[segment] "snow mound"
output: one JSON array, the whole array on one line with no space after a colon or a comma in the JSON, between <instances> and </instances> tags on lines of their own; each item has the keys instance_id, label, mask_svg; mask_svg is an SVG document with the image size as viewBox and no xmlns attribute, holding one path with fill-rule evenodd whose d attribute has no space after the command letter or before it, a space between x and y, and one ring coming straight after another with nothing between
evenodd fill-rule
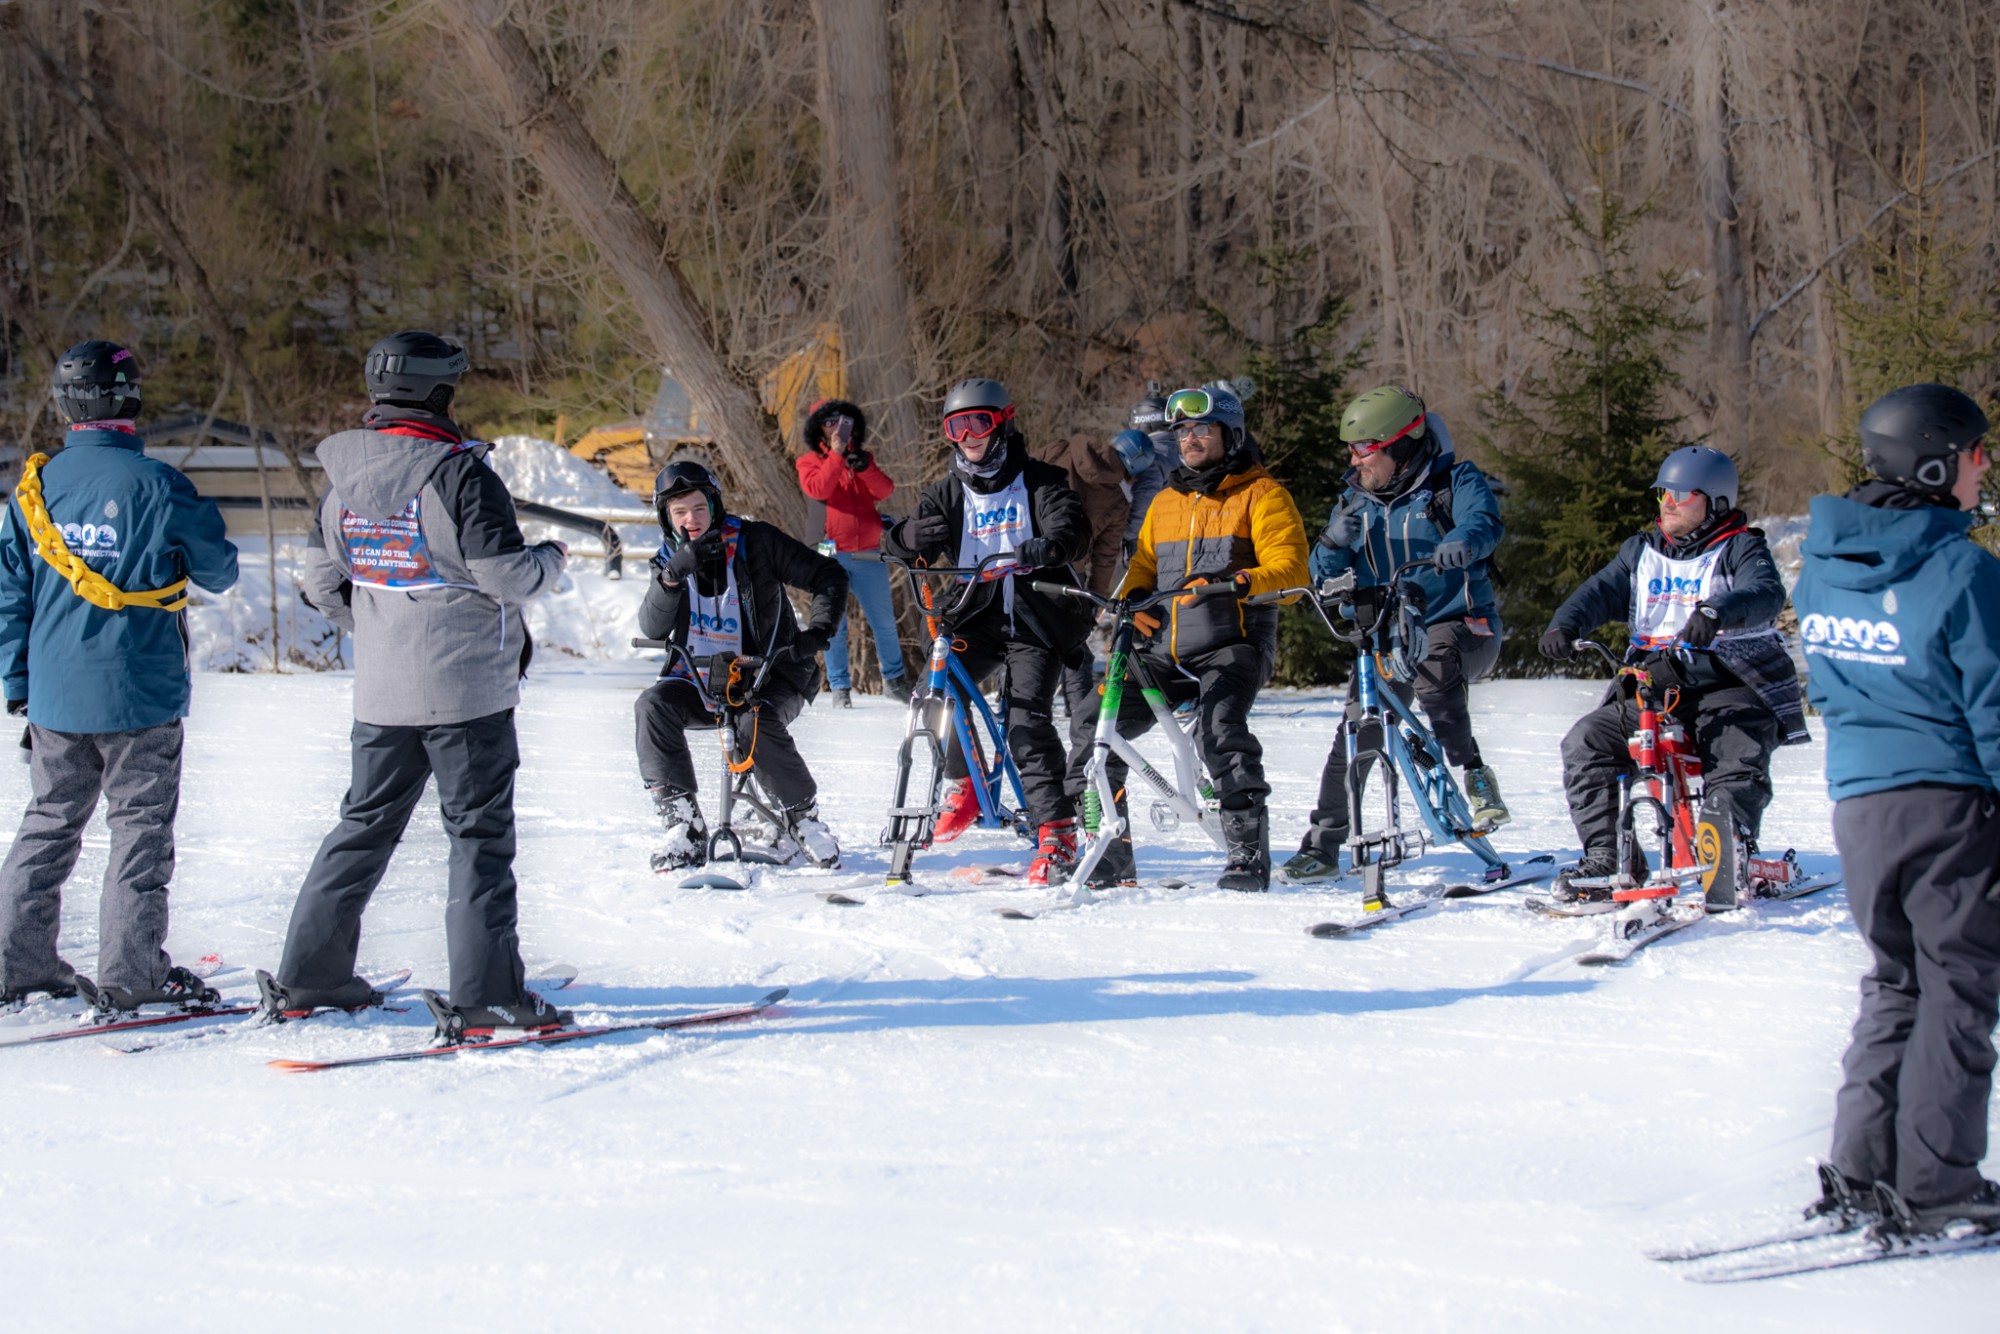
<instances>
[{"instance_id":1,"label":"snow mound","mask_svg":"<svg viewBox=\"0 0 2000 1334\"><path fill-rule=\"evenodd\" d=\"M516 498L562 508L621 508L631 510L638 525L650 524L651 514L645 503L589 463L553 443L523 435L496 438L488 460Z\"/></svg>"}]
</instances>

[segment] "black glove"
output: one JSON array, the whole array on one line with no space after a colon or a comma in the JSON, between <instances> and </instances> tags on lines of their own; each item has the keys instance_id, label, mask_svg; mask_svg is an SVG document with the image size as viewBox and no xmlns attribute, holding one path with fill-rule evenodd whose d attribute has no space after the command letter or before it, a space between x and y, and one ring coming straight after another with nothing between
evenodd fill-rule
<instances>
[{"instance_id":1,"label":"black glove","mask_svg":"<svg viewBox=\"0 0 2000 1334\"><path fill-rule=\"evenodd\" d=\"M26 717L28 712L28 701L25 697L17 700L8 698L5 705L7 714L16 717Z\"/></svg>"},{"instance_id":2,"label":"black glove","mask_svg":"<svg viewBox=\"0 0 2000 1334\"><path fill-rule=\"evenodd\" d=\"M1331 549L1343 549L1351 547L1360 540L1362 529L1360 515L1344 504L1337 508L1319 539L1320 544Z\"/></svg>"},{"instance_id":3,"label":"black glove","mask_svg":"<svg viewBox=\"0 0 2000 1334\"><path fill-rule=\"evenodd\" d=\"M1681 662L1670 652L1658 652L1646 658L1641 664L1647 675L1652 686L1657 689L1686 689L1690 683Z\"/></svg>"},{"instance_id":4,"label":"black glove","mask_svg":"<svg viewBox=\"0 0 2000 1334\"><path fill-rule=\"evenodd\" d=\"M1697 606L1680 633L1681 642L1692 648L1707 649L1712 645L1719 630L1719 614L1706 603Z\"/></svg>"},{"instance_id":5,"label":"black glove","mask_svg":"<svg viewBox=\"0 0 2000 1334\"><path fill-rule=\"evenodd\" d=\"M1452 539L1439 544L1433 552L1433 563L1439 570L1455 570L1465 568L1470 562L1470 552L1466 543L1458 539Z\"/></svg>"},{"instance_id":6,"label":"black glove","mask_svg":"<svg viewBox=\"0 0 2000 1334\"><path fill-rule=\"evenodd\" d=\"M940 513L921 513L907 520L901 525L899 541L906 549L917 552L929 551L944 545L951 536L952 526L948 518Z\"/></svg>"},{"instance_id":7,"label":"black glove","mask_svg":"<svg viewBox=\"0 0 2000 1334\"><path fill-rule=\"evenodd\" d=\"M870 465L872 461L872 457L867 451L858 449L847 452L844 456L845 465L851 470L857 472L865 471Z\"/></svg>"},{"instance_id":8,"label":"black glove","mask_svg":"<svg viewBox=\"0 0 2000 1334\"><path fill-rule=\"evenodd\" d=\"M659 564L659 579L663 584L677 587L685 583L694 572L700 560L699 543L682 541L664 562Z\"/></svg>"},{"instance_id":9,"label":"black glove","mask_svg":"<svg viewBox=\"0 0 2000 1334\"><path fill-rule=\"evenodd\" d=\"M830 642L831 636L829 631L809 626L800 630L793 638L790 648L796 657L809 659L823 652Z\"/></svg>"},{"instance_id":10,"label":"black glove","mask_svg":"<svg viewBox=\"0 0 2000 1334\"><path fill-rule=\"evenodd\" d=\"M1015 555L1023 566L1038 569L1059 563L1060 549L1053 540L1045 537L1031 537L1020 544L1015 550Z\"/></svg>"},{"instance_id":11,"label":"black glove","mask_svg":"<svg viewBox=\"0 0 2000 1334\"><path fill-rule=\"evenodd\" d=\"M1550 626L1539 640L1538 649L1542 656L1552 661L1569 661L1575 657L1576 633L1564 626Z\"/></svg>"}]
</instances>

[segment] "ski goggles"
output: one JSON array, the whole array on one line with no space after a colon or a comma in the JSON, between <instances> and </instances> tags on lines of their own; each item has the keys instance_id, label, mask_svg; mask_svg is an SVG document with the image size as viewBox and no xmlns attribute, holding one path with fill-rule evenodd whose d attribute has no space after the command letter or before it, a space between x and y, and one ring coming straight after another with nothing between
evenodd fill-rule
<instances>
[{"instance_id":1,"label":"ski goggles","mask_svg":"<svg viewBox=\"0 0 2000 1334\"><path fill-rule=\"evenodd\" d=\"M1188 389L1175 392L1168 400L1164 416L1169 427L1178 429L1184 426L1202 424L1213 419L1215 405L1213 396L1204 389Z\"/></svg>"},{"instance_id":2,"label":"ski goggles","mask_svg":"<svg viewBox=\"0 0 2000 1334\"><path fill-rule=\"evenodd\" d=\"M1419 415L1404 427L1390 436L1380 439L1351 441L1346 443L1351 455L1365 457L1377 453L1403 439L1423 426L1426 417Z\"/></svg>"},{"instance_id":3,"label":"ski goggles","mask_svg":"<svg viewBox=\"0 0 2000 1334\"><path fill-rule=\"evenodd\" d=\"M956 446L968 440L989 437L1015 416L1012 406L1003 409L981 408L966 409L947 415L943 420L943 433L948 442Z\"/></svg>"},{"instance_id":4,"label":"ski goggles","mask_svg":"<svg viewBox=\"0 0 2000 1334\"><path fill-rule=\"evenodd\" d=\"M1657 487L1654 489L1657 502L1664 504L1670 501L1675 504L1687 504L1696 496L1704 493L1692 488L1679 488Z\"/></svg>"}]
</instances>

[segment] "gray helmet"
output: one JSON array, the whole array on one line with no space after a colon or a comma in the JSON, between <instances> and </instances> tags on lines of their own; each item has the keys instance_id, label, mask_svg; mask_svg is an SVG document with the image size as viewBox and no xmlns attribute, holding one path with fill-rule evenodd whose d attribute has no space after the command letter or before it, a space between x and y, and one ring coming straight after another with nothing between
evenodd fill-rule
<instances>
[{"instance_id":1,"label":"gray helmet","mask_svg":"<svg viewBox=\"0 0 2000 1334\"><path fill-rule=\"evenodd\" d=\"M435 334L422 331L403 331L386 337L372 347L365 361L364 377L370 401L443 413L449 406L460 376L470 367L465 349Z\"/></svg>"},{"instance_id":2,"label":"gray helmet","mask_svg":"<svg viewBox=\"0 0 2000 1334\"><path fill-rule=\"evenodd\" d=\"M1699 490L1709 499L1711 515L1718 515L1735 508L1740 496L1738 472L1732 460L1721 452L1708 446L1690 445L1673 451L1663 461L1653 482L1653 487L1680 490Z\"/></svg>"},{"instance_id":3,"label":"gray helmet","mask_svg":"<svg viewBox=\"0 0 2000 1334\"><path fill-rule=\"evenodd\" d=\"M995 380L984 378L969 378L958 383L946 396L940 416L948 416L960 411L976 408L1003 410L1013 406L1011 397L1005 387Z\"/></svg>"},{"instance_id":4,"label":"gray helmet","mask_svg":"<svg viewBox=\"0 0 2000 1334\"><path fill-rule=\"evenodd\" d=\"M64 420L73 424L133 418L138 412L141 395L140 377L137 361L129 349L106 340L92 339L71 347L58 361L51 394Z\"/></svg>"},{"instance_id":5,"label":"gray helmet","mask_svg":"<svg viewBox=\"0 0 2000 1334\"><path fill-rule=\"evenodd\" d=\"M1956 389L1936 382L1903 387L1878 399L1860 416L1859 429L1865 466L1878 477L1937 494L1948 494L1956 481L1958 455L1982 440L1990 428L1989 420L1973 399Z\"/></svg>"},{"instance_id":6,"label":"gray helmet","mask_svg":"<svg viewBox=\"0 0 2000 1334\"><path fill-rule=\"evenodd\" d=\"M1158 395L1149 395L1132 406L1127 424L1132 428L1149 435L1164 430L1166 423L1166 399Z\"/></svg>"}]
</instances>

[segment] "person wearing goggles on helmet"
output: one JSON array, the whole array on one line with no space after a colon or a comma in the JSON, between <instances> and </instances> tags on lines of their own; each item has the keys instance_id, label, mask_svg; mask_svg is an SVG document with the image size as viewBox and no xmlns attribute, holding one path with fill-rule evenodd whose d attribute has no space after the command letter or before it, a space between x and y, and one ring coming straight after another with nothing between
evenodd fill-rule
<instances>
[{"instance_id":1,"label":"person wearing goggles on helmet","mask_svg":"<svg viewBox=\"0 0 2000 1334\"><path fill-rule=\"evenodd\" d=\"M1029 456L1007 389L992 379L972 378L953 387L943 404L942 432L953 453L947 475L925 489L912 516L885 533L884 550L905 559L972 567L989 555L1012 552L1028 577L1007 576L984 586L955 627L960 659L975 681L1001 667L1001 690L1007 701L1007 745L1021 778L1028 814L1038 829L1038 850L1028 872L1031 883L1049 883L1075 860L1074 804L1064 788L1065 755L1051 712L1064 663L1082 661L1092 620L1087 605L1038 591L1030 581L1076 581L1069 562L1087 555L1091 529L1082 504L1061 468ZM979 809L964 757L955 738L947 752L948 790L932 836L939 843L955 838L977 818Z\"/></svg>"},{"instance_id":2,"label":"person wearing goggles on helmet","mask_svg":"<svg viewBox=\"0 0 2000 1334\"><path fill-rule=\"evenodd\" d=\"M1315 583L1353 569L1360 589L1380 587L1404 564L1429 558L1431 565L1405 578L1420 590L1427 643L1413 683L1383 681L1405 704L1419 700L1450 763L1463 769L1474 827L1484 833L1510 819L1493 770L1483 761L1469 713L1469 684L1486 676L1497 662L1502 634L1489 561L1503 534L1499 508L1484 473L1470 461L1458 460L1443 420L1407 389L1385 385L1355 397L1342 415L1341 435L1350 453L1346 489L1312 551L1311 570ZM1344 732L1337 729L1323 768L1318 798L1299 850L1282 868L1287 879L1302 883L1339 875L1341 848L1349 837ZM1350 682L1343 730L1360 714L1355 682ZM1360 737L1362 748L1379 747L1380 738Z\"/></svg>"},{"instance_id":3,"label":"person wearing goggles on helmet","mask_svg":"<svg viewBox=\"0 0 2000 1334\"><path fill-rule=\"evenodd\" d=\"M1664 672L1680 687L1674 713L1693 729L1706 783L1701 820L1722 832L1722 865L1709 881L1709 907L1735 907L1763 814L1771 798L1769 758L1776 746L1807 740L1799 678L1776 623L1787 598L1763 531L1749 527L1741 510L1738 471L1729 457L1707 446L1689 445L1667 454L1653 483L1660 517L1643 531L1627 539L1614 558L1589 578L1559 607L1539 643L1540 652L1552 661L1568 662L1577 641L1607 622L1626 621L1631 629L1626 662L1648 662L1657 679ZM1556 898L1576 898L1569 881L1615 875L1620 783L1636 771L1627 742L1637 726L1637 704L1623 681L1569 731L1561 746L1566 794L1584 856L1556 881ZM1686 662L1668 651L1689 650Z\"/></svg>"},{"instance_id":4,"label":"person wearing goggles on helmet","mask_svg":"<svg viewBox=\"0 0 2000 1334\"><path fill-rule=\"evenodd\" d=\"M2000 1013L2000 905L1993 888L2000 851L2000 563L1967 538L1979 517L1981 482L1991 463L1988 414L1954 387L1929 382L1892 391L1863 411L1858 428L1869 479L1842 496L1816 496L1794 597L1810 671L1810 695L1826 721L1826 777L1849 907L1872 956L1835 1103L1830 1162L1822 1168L1822 1214L1880 1182L1902 1195L1919 1233L2000 1229L2000 1185L1978 1169L1987 1154L1996 1013Z\"/></svg>"},{"instance_id":5,"label":"person wearing goggles on helmet","mask_svg":"<svg viewBox=\"0 0 2000 1334\"><path fill-rule=\"evenodd\" d=\"M1166 402L1167 425L1174 435L1179 464L1145 516L1119 596L1227 582L1238 594L1173 603L1165 621L1147 612L1136 617L1149 667L1174 704L1197 700L1196 740L1220 798L1228 863L1217 884L1231 890L1262 892L1269 885L1268 794L1260 743L1248 725L1248 712L1275 665L1278 608L1247 606L1241 597L1297 586L1305 581L1307 544L1302 521L1290 494L1255 460L1240 399L1221 388L1176 391ZM1122 734L1135 737L1149 728L1154 716L1139 691L1128 691L1117 722ZM1081 792L1090 754L1083 750L1071 760L1071 790ZM1131 878L1137 868L1114 865L1116 850L1099 863L1105 877ZM1113 757L1111 779L1122 788L1125 765ZM1096 726L1095 699L1085 723Z\"/></svg>"},{"instance_id":6,"label":"person wearing goggles on helmet","mask_svg":"<svg viewBox=\"0 0 2000 1334\"><path fill-rule=\"evenodd\" d=\"M819 672L817 655L826 648L849 591L842 566L772 525L727 514L719 481L699 462L681 461L660 471L653 498L664 537L638 617L642 635L683 645L699 665L711 699L728 684L711 678L706 663L745 655L776 661L757 693L752 770L785 825L783 832L818 866L837 866L841 850L817 811L817 785L787 728L816 692ZM697 800L697 777L685 731L718 725L678 659L672 659L658 681L639 696L635 706L640 773L667 838L651 859L653 870L662 874L705 864L709 834ZM808 625L799 627L786 587L811 595Z\"/></svg>"},{"instance_id":7,"label":"person wearing goggles on helmet","mask_svg":"<svg viewBox=\"0 0 2000 1334\"><path fill-rule=\"evenodd\" d=\"M910 694L890 590L890 570L878 560L856 558L856 554L878 551L885 522L878 507L892 495L895 484L866 447L869 423L861 408L848 400L821 400L813 405L801 431L806 447L795 462L803 494L824 508L824 539L833 544L834 556L848 576L850 591L858 602L874 639L885 694L902 703ZM827 683L836 707L852 707L848 647L848 616L840 614L825 656Z\"/></svg>"},{"instance_id":8,"label":"person wearing goggles on helmet","mask_svg":"<svg viewBox=\"0 0 2000 1334\"><path fill-rule=\"evenodd\" d=\"M1123 533L1121 560L1129 561L1146 513L1156 497L1166 488L1168 475L1177 457L1177 442L1166 426L1166 399L1155 394L1140 400L1130 411L1127 429L1114 436L1113 444L1126 470L1130 509Z\"/></svg>"}]
</instances>

